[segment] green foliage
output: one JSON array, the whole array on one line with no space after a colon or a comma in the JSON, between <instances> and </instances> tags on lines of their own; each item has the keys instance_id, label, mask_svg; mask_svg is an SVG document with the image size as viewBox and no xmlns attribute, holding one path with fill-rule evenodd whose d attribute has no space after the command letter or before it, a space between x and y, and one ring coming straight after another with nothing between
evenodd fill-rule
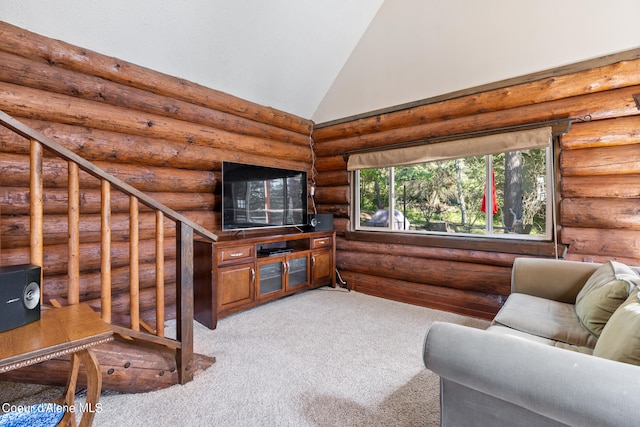
<instances>
[{"instance_id":1,"label":"green foliage","mask_svg":"<svg viewBox=\"0 0 640 427\"><path fill-rule=\"evenodd\" d=\"M382 200L388 200L389 194L389 169L385 168L383 169L368 169L360 171L360 190L361 208L374 211L383 207L387 204L382 204Z\"/></svg>"}]
</instances>

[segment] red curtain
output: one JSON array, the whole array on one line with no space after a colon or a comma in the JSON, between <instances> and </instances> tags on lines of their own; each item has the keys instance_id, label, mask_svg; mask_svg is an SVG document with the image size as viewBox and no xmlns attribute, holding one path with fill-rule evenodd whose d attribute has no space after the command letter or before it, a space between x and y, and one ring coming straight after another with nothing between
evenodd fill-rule
<instances>
[{"instance_id":1,"label":"red curtain","mask_svg":"<svg viewBox=\"0 0 640 427\"><path fill-rule=\"evenodd\" d=\"M499 209L498 208L497 196L495 184L495 175L493 169L492 172L492 182L491 180L492 188L492 207L493 215L497 214ZM481 205L481 211L485 213L486 213L486 185L485 183Z\"/></svg>"}]
</instances>

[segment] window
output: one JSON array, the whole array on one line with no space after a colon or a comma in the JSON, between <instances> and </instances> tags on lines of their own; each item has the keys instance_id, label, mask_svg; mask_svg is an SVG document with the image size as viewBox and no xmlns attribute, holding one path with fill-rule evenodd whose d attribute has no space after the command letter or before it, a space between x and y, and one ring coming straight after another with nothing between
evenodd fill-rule
<instances>
[{"instance_id":1,"label":"window","mask_svg":"<svg viewBox=\"0 0 640 427\"><path fill-rule=\"evenodd\" d=\"M356 159L354 186L354 226L356 230L477 236L542 240L551 240L553 202L547 195L552 194L552 152L550 131L541 135L542 140L533 144L514 144L520 149L497 152L495 147L467 150L475 154L484 151L494 152L462 157L457 154L433 155L433 147L427 161L414 162L406 161L392 153L376 154L377 158L385 157L385 162ZM407 157L422 158L422 153L412 152ZM454 153L461 147L455 140ZM363 167L386 163L378 167ZM490 135L494 140L501 135ZM444 142L435 145L443 145L452 143Z\"/></svg>"}]
</instances>

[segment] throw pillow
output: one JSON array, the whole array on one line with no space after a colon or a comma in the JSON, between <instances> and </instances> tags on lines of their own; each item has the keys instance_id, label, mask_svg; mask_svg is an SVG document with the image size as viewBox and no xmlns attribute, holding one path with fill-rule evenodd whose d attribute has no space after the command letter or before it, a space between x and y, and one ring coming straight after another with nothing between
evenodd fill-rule
<instances>
[{"instance_id":1,"label":"throw pillow","mask_svg":"<svg viewBox=\"0 0 640 427\"><path fill-rule=\"evenodd\" d=\"M640 302L638 289L635 289L627 299L614 313L604 328L594 349L593 354L595 356L632 364L640 365Z\"/></svg>"},{"instance_id":2,"label":"throw pillow","mask_svg":"<svg viewBox=\"0 0 640 427\"><path fill-rule=\"evenodd\" d=\"M626 300L634 286L640 286L640 275L624 264L614 261L609 261L598 268L588 280L576 298L575 310L583 326L595 336L599 337L606 323L619 306Z\"/></svg>"}]
</instances>

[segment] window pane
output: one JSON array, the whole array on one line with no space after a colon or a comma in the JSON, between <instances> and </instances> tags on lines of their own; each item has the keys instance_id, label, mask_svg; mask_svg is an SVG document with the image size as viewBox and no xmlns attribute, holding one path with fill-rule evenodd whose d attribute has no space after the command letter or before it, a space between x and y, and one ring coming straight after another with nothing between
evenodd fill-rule
<instances>
[{"instance_id":1,"label":"window pane","mask_svg":"<svg viewBox=\"0 0 640 427\"><path fill-rule=\"evenodd\" d=\"M546 235L546 149L535 149L523 151L510 152L494 156L493 162L496 173L496 187L500 209L498 215L494 216L494 233Z\"/></svg>"},{"instance_id":2,"label":"window pane","mask_svg":"<svg viewBox=\"0 0 640 427\"><path fill-rule=\"evenodd\" d=\"M484 215L479 211L485 172L485 156L466 159L449 160L395 168L395 205L400 214L406 216L406 222L412 230L439 232L485 234Z\"/></svg>"},{"instance_id":3,"label":"window pane","mask_svg":"<svg viewBox=\"0 0 640 427\"><path fill-rule=\"evenodd\" d=\"M359 204L360 214L358 227L425 233L477 235L481 236L516 235L520 238L528 237L536 239L549 238L547 215L548 149L543 148L529 150L427 163L399 167L359 170Z\"/></svg>"},{"instance_id":4,"label":"window pane","mask_svg":"<svg viewBox=\"0 0 640 427\"><path fill-rule=\"evenodd\" d=\"M455 224L455 231L461 233L485 235L487 231L486 216L483 210L483 201L485 192L486 174L487 169L485 156L480 156L463 159L454 160L457 180L456 183L459 203L456 210L452 211L449 217L449 221Z\"/></svg>"},{"instance_id":5,"label":"window pane","mask_svg":"<svg viewBox=\"0 0 640 427\"><path fill-rule=\"evenodd\" d=\"M359 220L360 226L369 227L389 227L388 215L389 207L389 168L380 168L378 169L364 169L359 172L360 216Z\"/></svg>"}]
</instances>

